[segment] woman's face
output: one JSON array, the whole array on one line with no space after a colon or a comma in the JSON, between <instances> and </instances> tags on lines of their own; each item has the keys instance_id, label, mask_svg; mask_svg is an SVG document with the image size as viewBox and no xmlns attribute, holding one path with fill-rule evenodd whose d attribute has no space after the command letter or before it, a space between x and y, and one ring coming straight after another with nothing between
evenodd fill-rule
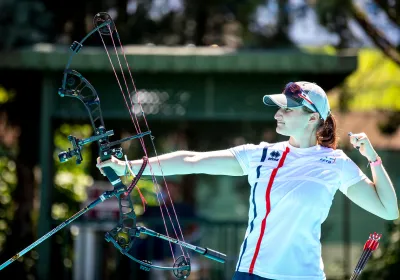
<instances>
[{"instance_id":1,"label":"woman's face","mask_svg":"<svg viewBox=\"0 0 400 280\"><path fill-rule=\"evenodd\" d=\"M310 119L312 114L305 112L301 106L297 108L280 108L277 112L274 117L277 121L276 132L282 135L289 136L295 136L303 134L310 123Z\"/></svg>"}]
</instances>

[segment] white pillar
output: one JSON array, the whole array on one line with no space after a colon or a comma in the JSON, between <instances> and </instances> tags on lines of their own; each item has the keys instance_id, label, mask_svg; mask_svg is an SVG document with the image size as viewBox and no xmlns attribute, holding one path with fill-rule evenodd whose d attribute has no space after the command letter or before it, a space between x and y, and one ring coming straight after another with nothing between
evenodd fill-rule
<instances>
[{"instance_id":1,"label":"white pillar","mask_svg":"<svg viewBox=\"0 0 400 280\"><path fill-rule=\"evenodd\" d=\"M74 250L75 252L73 274L74 280L90 280L95 279L96 271L96 229L83 225L79 225L79 232L74 242Z\"/></svg>"}]
</instances>

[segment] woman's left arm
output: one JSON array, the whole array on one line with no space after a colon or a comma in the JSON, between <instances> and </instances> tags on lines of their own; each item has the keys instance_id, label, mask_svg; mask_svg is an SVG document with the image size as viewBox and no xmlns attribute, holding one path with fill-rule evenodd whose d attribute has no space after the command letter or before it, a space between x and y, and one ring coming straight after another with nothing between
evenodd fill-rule
<instances>
[{"instance_id":1,"label":"woman's left arm","mask_svg":"<svg viewBox=\"0 0 400 280\"><path fill-rule=\"evenodd\" d=\"M368 179L363 180L349 187L347 191L347 197L361 207L370 212L384 219L391 220L396 220L399 216L399 211L397 198L395 190L389 176L384 168L380 158L377 154L365 133L360 133L350 135L350 141L353 146L359 150L361 154L367 158L370 163L370 167L372 172L373 182Z\"/></svg>"}]
</instances>

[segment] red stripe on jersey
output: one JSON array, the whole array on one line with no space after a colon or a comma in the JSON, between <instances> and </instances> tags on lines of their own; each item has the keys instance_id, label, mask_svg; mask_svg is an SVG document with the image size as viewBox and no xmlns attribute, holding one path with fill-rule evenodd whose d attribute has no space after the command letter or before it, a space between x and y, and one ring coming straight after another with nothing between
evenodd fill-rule
<instances>
[{"instance_id":1,"label":"red stripe on jersey","mask_svg":"<svg viewBox=\"0 0 400 280\"><path fill-rule=\"evenodd\" d=\"M249 270L249 273L253 273L254 268L259 252L263 237L265 232L266 224L266 219L270 212L270 194L274 180L279 168L281 168L289 151L290 151L288 147L286 147L286 149L283 154L279 162L277 167L273 169L268 184L265 197L266 203L266 212L265 216L262 221L261 227L261 231L258 239L256 247Z\"/></svg>"}]
</instances>

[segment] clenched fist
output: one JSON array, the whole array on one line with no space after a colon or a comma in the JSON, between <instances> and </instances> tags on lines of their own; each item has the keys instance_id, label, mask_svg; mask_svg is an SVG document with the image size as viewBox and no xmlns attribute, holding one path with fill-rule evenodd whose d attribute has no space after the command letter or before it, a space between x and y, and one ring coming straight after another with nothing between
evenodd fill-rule
<instances>
[{"instance_id":1,"label":"clenched fist","mask_svg":"<svg viewBox=\"0 0 400 280\"><path fill-rule=\"evenodd\" d=\"M350 132L349 134L350 138L350 142L353 146L353 147L358 149L362 155L366 157L368 160L372 162L376 160L377 156L377 154L372 145L370 141L365 133L360 133L354 134Z\"/></svg>"}]
</instances>

